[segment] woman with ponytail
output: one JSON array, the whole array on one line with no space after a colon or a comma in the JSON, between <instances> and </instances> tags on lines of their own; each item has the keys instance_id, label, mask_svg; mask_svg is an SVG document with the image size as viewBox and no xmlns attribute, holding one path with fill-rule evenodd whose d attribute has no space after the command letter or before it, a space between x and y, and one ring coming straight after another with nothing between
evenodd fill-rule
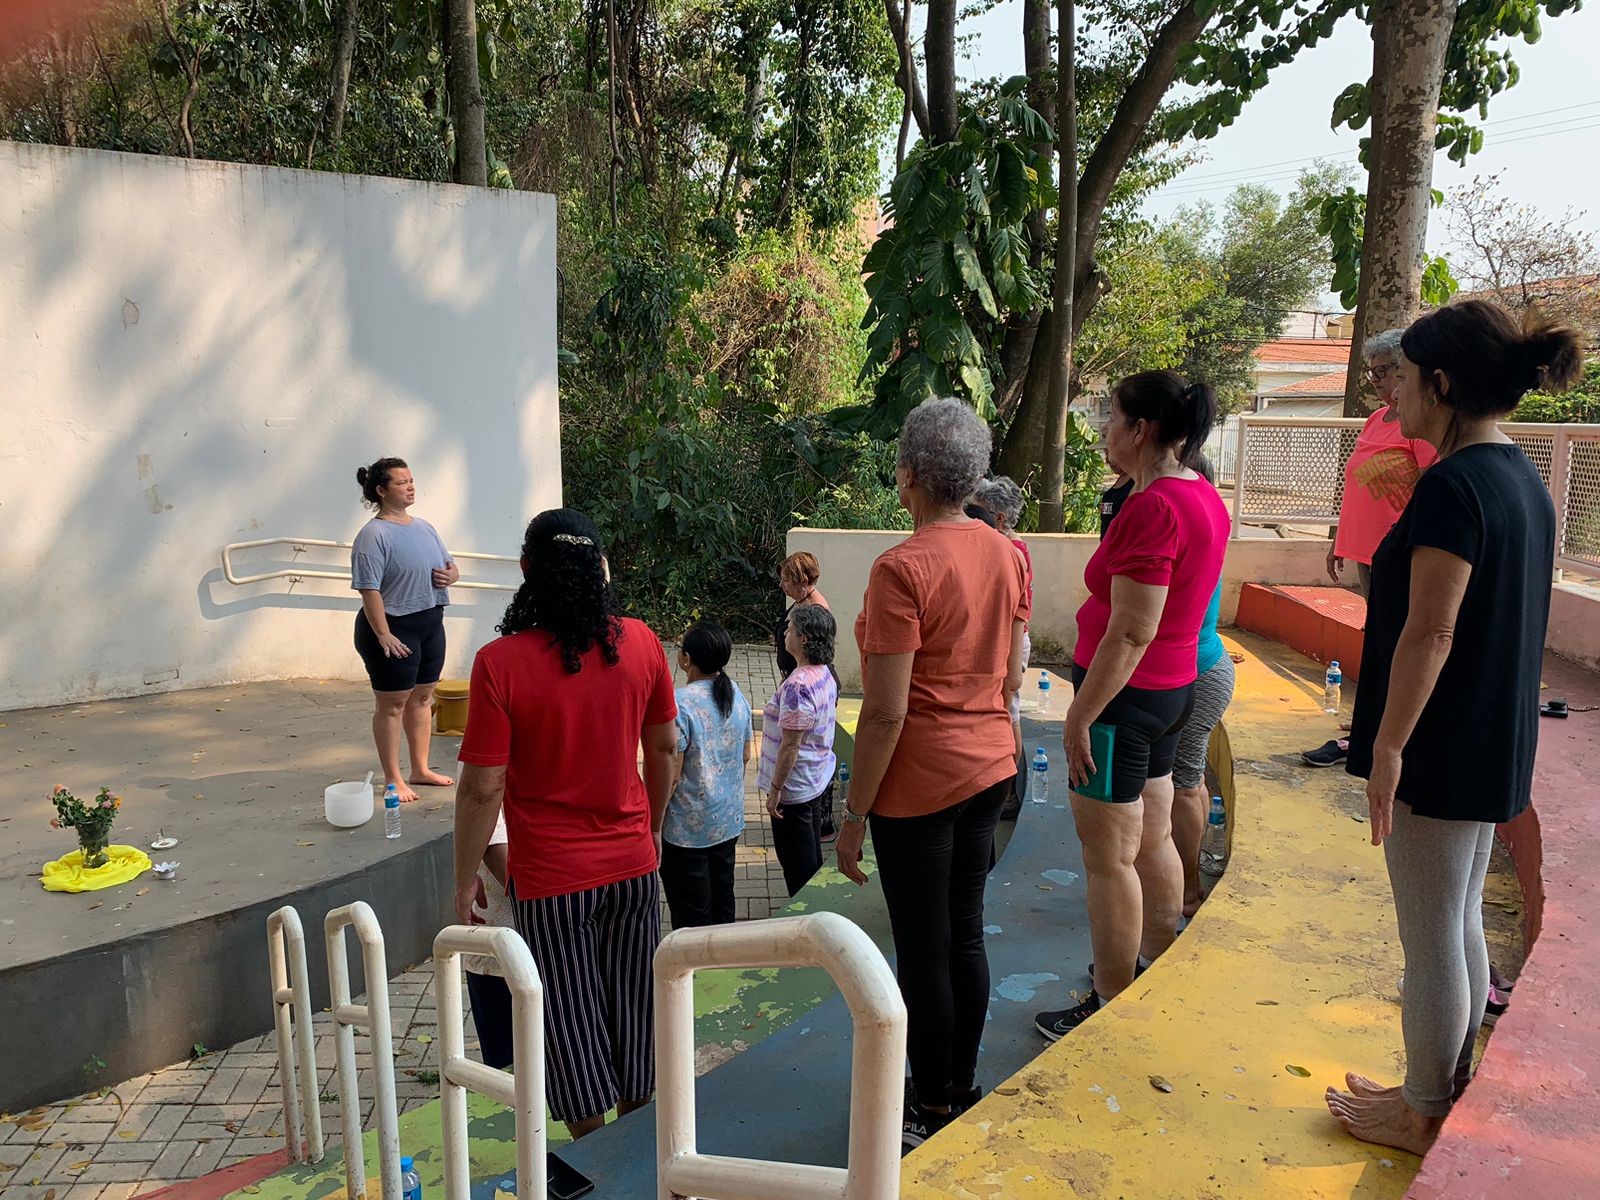
<instances>
[{"instance_id":1,"label":"woman with ponytail","mask_svg":"<svg viewBox=\"0 0 1600 1200\"><path fill-rule=\"evenodd\" d=\"M1209 387L1167 370L1128 376L1115 387L1104 436L1107 454L1135 484L1084 571L1090 596L1080 609L1072 672L1075 694L1063 728L1073 815L1083 850L1094 959L1088 970L1094 986L1087 999L1073 1008L1038 1013L1035 1026L1051 1041L1065 1035L1130 985L1141 961L1153 960L1171 946L1183 904L1183 867L1172 837L1173 775L1182 731L1193 707L1200 631L1220 577L1231 520L1216 488L1188 466L1198 456L1215 419L1215 400ZM1100 729L1098 762L1090 728Z\"/></svg>"},{"instance_id":2,"label":"woman with ponytail","mask_svg":"<svg viewBox=\"0 0 1600 1200\"><path fill-rule=\"evenodd\" d=\"M1403 434L1435 446L1440 458L1418 481L1412 499L1373 557L1363 658L1350 735L1348 773L1367 779L1371 842L1384 848L1405 964L1402 1025L1407 1075L1401 1087L1383 1087L1356 1073L1345 1076L1347 1090L1327 1089L1327 1105L1342 1127L1361 1140L1425 1154L1466 1083L1491 981L1482 923L1482 890L1496 823L1509 821L1528 808L1539 729L1540 681L1556 540L1556 517L1548 491L1525 454L1497 427L1529 389L1560 391L1577 379L1583 363L1575 331L1531 317L1520 326L1492 303L1469 301L1429 313L1403 334L1395 401Z\"/></svg>"},{"instance_id":3,"label":"woman with ponytail","mask_svg":"<svg viewBox=\"0 0 1600 1200\"><path fill-rule=\"evenodd\" d=\"M614 1104L624 1114L645 1104L655 1089L651 965L660 930L657 865L677 740L672 676L659 640L644 623L619 616L598 531L588 517L569 508L542 512L528 525L521 552L523 580L498 629L504 635L478 651L472 672L468 726L459 754L464 768L455 810L456 914L461 923L480 923L486 888L476 872L503 808L509 840L509 886L518 931L527 942L545 985L546 1082L550 1107L576 1139L601 1127ZM636 766L643 743L643 779Z\"/></svg>"},{"instance_id":4,"label":"woman with ponytail","mask_svg":"<svg viewBox=\"0 0 1600 1200\"><path fill-rule=\"evenodd\" d=\"M454 781L429 766L433 693L445 661L444 607L449 603L447 588L459 579L459 570L430 523L408 513L416 498L415 479L404 460L388 456L355 471L364 502L375 514L356 535L351 552L352 588L360 592L362 608L355 618L354 645L364 664L375 698L373 733L386 785L394 785L403 803L418 799L411 785L450 786ZM412 765L409 778L401 773L399 748L403 731Z\"/></svg>"},{"instance_id":5,"label":"woman with ponytail","mask_svg":"<svg viewBox=\"0 0 1600 1200\"><path fill-rule=\"evenodd\" d=\"M734 646L729 632L715 622L699 621L684 634L677 664L687 680L677 691L677 746L673 790L662 829L661 875L674 929L732 922L735 918L734 873L736 848L744 827L744 775L753 751L753 723L750 705L725 670Z\"/></svg>"}]
</instances>

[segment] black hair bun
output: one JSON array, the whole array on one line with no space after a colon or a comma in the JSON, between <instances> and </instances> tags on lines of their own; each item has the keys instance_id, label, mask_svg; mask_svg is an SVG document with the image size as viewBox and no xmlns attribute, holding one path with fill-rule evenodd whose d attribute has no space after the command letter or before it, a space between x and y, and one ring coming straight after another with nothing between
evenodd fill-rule
<instances>
[{"instance_id":1,"label":"black hair bun","mask_svg":"<svg viewBox=\"0 0 1600 1200\"><path fill-rule=\"evenodd\" d=\"M356 479L359 485L365 488L369 475L368 467L363 466L357 468L356 475Z\"/></svg>"}]
</instances>

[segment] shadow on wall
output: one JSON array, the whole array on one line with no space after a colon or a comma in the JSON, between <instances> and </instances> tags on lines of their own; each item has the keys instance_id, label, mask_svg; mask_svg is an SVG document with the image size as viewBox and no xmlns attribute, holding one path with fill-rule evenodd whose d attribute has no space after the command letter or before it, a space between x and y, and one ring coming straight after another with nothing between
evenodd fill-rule
<instances>
[{"instance_id":1,"label":"shadow on wall","mask_svg":"<svg viewBox=\"0 0 1600 1200\"><path fill-rule=\"evenodd\" d=\"M144 690L147 674L177 669L182 685L293 674L360 674L349 640L355 596L339 581L273 581L234 589L215 566L225 542L291 534L348 540L365 520L353 474L357 465L396 452L414 464L421 494L418 508L455 548L514 554L527 516L560 500L554 333L554 215L550 198L437 185L9 144L0 146L0 253L18 272L0 302L0 393L31 401L1 455L0 513L14 532L12 567L0 589L0 656L14 682L0 692L0 708ZM501 592L490 602L452 606L451 633L464 653L491 637Z\"/></svg>"}]
</instances>

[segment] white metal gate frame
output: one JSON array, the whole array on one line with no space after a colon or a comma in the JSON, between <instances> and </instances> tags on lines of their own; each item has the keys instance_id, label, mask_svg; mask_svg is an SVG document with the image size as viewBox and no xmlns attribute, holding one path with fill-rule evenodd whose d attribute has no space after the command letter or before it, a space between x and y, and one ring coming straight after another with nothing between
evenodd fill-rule
<instances>
[{"instance_id":1,"label":"white metal gate frame","mask_svg":"<svg viewBox=\"0 0 1600 1200\"><path fill-rule=\"evenodd\" d=\"M545 1091L542 984L528 946L514 929L457 925L443 928L434 941L435 985L438 1016L438 1066L440 1088L445 1200L471 1200L467 1099L468 1089L487 1096L514 1111L517 1154L517 1195L520 1200L545 1200L547 1193ZM460 959L463 953L490 956L496 960L512 996L513 1057L518 1069L511 1076L466 1057Z\"/></svg>"},{"instance_id":2,"label":"white metal gate frame","mask_svg":"<svg viewBox=\"0 0 1600 1200\"><path fill-rule=\"evenodd\" d=\"M1591 575L1600 574L1600 546L1596 546L1594 558L1580 558L1570 553L1575 523L1588 519L1600 528L1600 481L1591 480L1578 487L1573 478L1574 451L1581 446L1600 447L1600 425L1503 422L1499 428L1528 452L1548 486L1556 513L1557 541L1553 568ZM1250 510L1246 502L1250 472L1251 430L1359 430L1366 422L1361 418L1277 418L1257 415L1239 417L1236 431L1232 537L1238 537L1244 524L1313 524L1337 521L1339 490L1342 485L1342 460L1335 466L1341 476L1324 482L1327 498L1326 511L1289 513ZM1317 487L1318 480L1309 478L1304 482ZM1544 461L1548 442L1548 466ZM1586 499L1587 507L1578 507Z\"/></svg>"},{"instance_id":3,"label":"white metal gate frame","mask_svg":"<svg viewBox=\"0 0 1600 1200\"><path fill-rule=\"evenodd\" d=\"M662 940L655 956L658 1200L688 1195L709 1200L892 1200L899 1195L901 1126L907 1015L896 981L878 948L858 926L838 914L822 913L674 931ZM854 1022L848 1160L845 1169L701 1154L696 1151L693 975L697 969L782 967L812 966L825 968L841 988Z\"/></svg>"},{"instance_id":4,"label":"white metal gate frame","mask_svg":"<svg viewBox=\"0 0 1600 1200\"><path fill-rule=\"evenodd\" d=\"M374 912L363 900L328 912L324 922L332 1015L334 1019L346 1181L347 1200L366 1200L366 1173L362 1140L362 1125L355 1046L355 1028L363 1028L368 1032L378 1121L378 1146L382 1196L389 1200L402 1196L397 1105L384 938ZM360 943L368 1004L353 1004L344 931L353 925Z\"/></svg>"},{"instance_id":5,"label":"white metal gate frame","mask_svg":"<svg viewBox=\"0 0 1600 1200\"><path fill-rule=\"evenodd\" d=\"M312 1011L303 927L297 912L292 906L283 906L268 917L268 949L286 1143L289 1162L320 1162L324 1152Z\"/></svg>"}]
</instances>

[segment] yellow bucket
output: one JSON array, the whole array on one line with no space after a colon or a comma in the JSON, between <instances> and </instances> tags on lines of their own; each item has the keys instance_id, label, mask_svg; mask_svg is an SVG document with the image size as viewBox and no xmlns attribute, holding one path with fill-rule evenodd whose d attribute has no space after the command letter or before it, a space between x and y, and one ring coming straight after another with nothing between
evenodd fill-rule
<instances>
[{"instance_id":1,"label":"yellow bucket","mask_svg":"<svg viewBox=\"0 0 1600 1200\"><path fill-rule=\"evenodd\" d=\"M439 680L435 688L433 702L433 719L434 731L439 734L458 737L464 735L467 721L469 689L469 680Z\"/></svg>"}]
</instances>

